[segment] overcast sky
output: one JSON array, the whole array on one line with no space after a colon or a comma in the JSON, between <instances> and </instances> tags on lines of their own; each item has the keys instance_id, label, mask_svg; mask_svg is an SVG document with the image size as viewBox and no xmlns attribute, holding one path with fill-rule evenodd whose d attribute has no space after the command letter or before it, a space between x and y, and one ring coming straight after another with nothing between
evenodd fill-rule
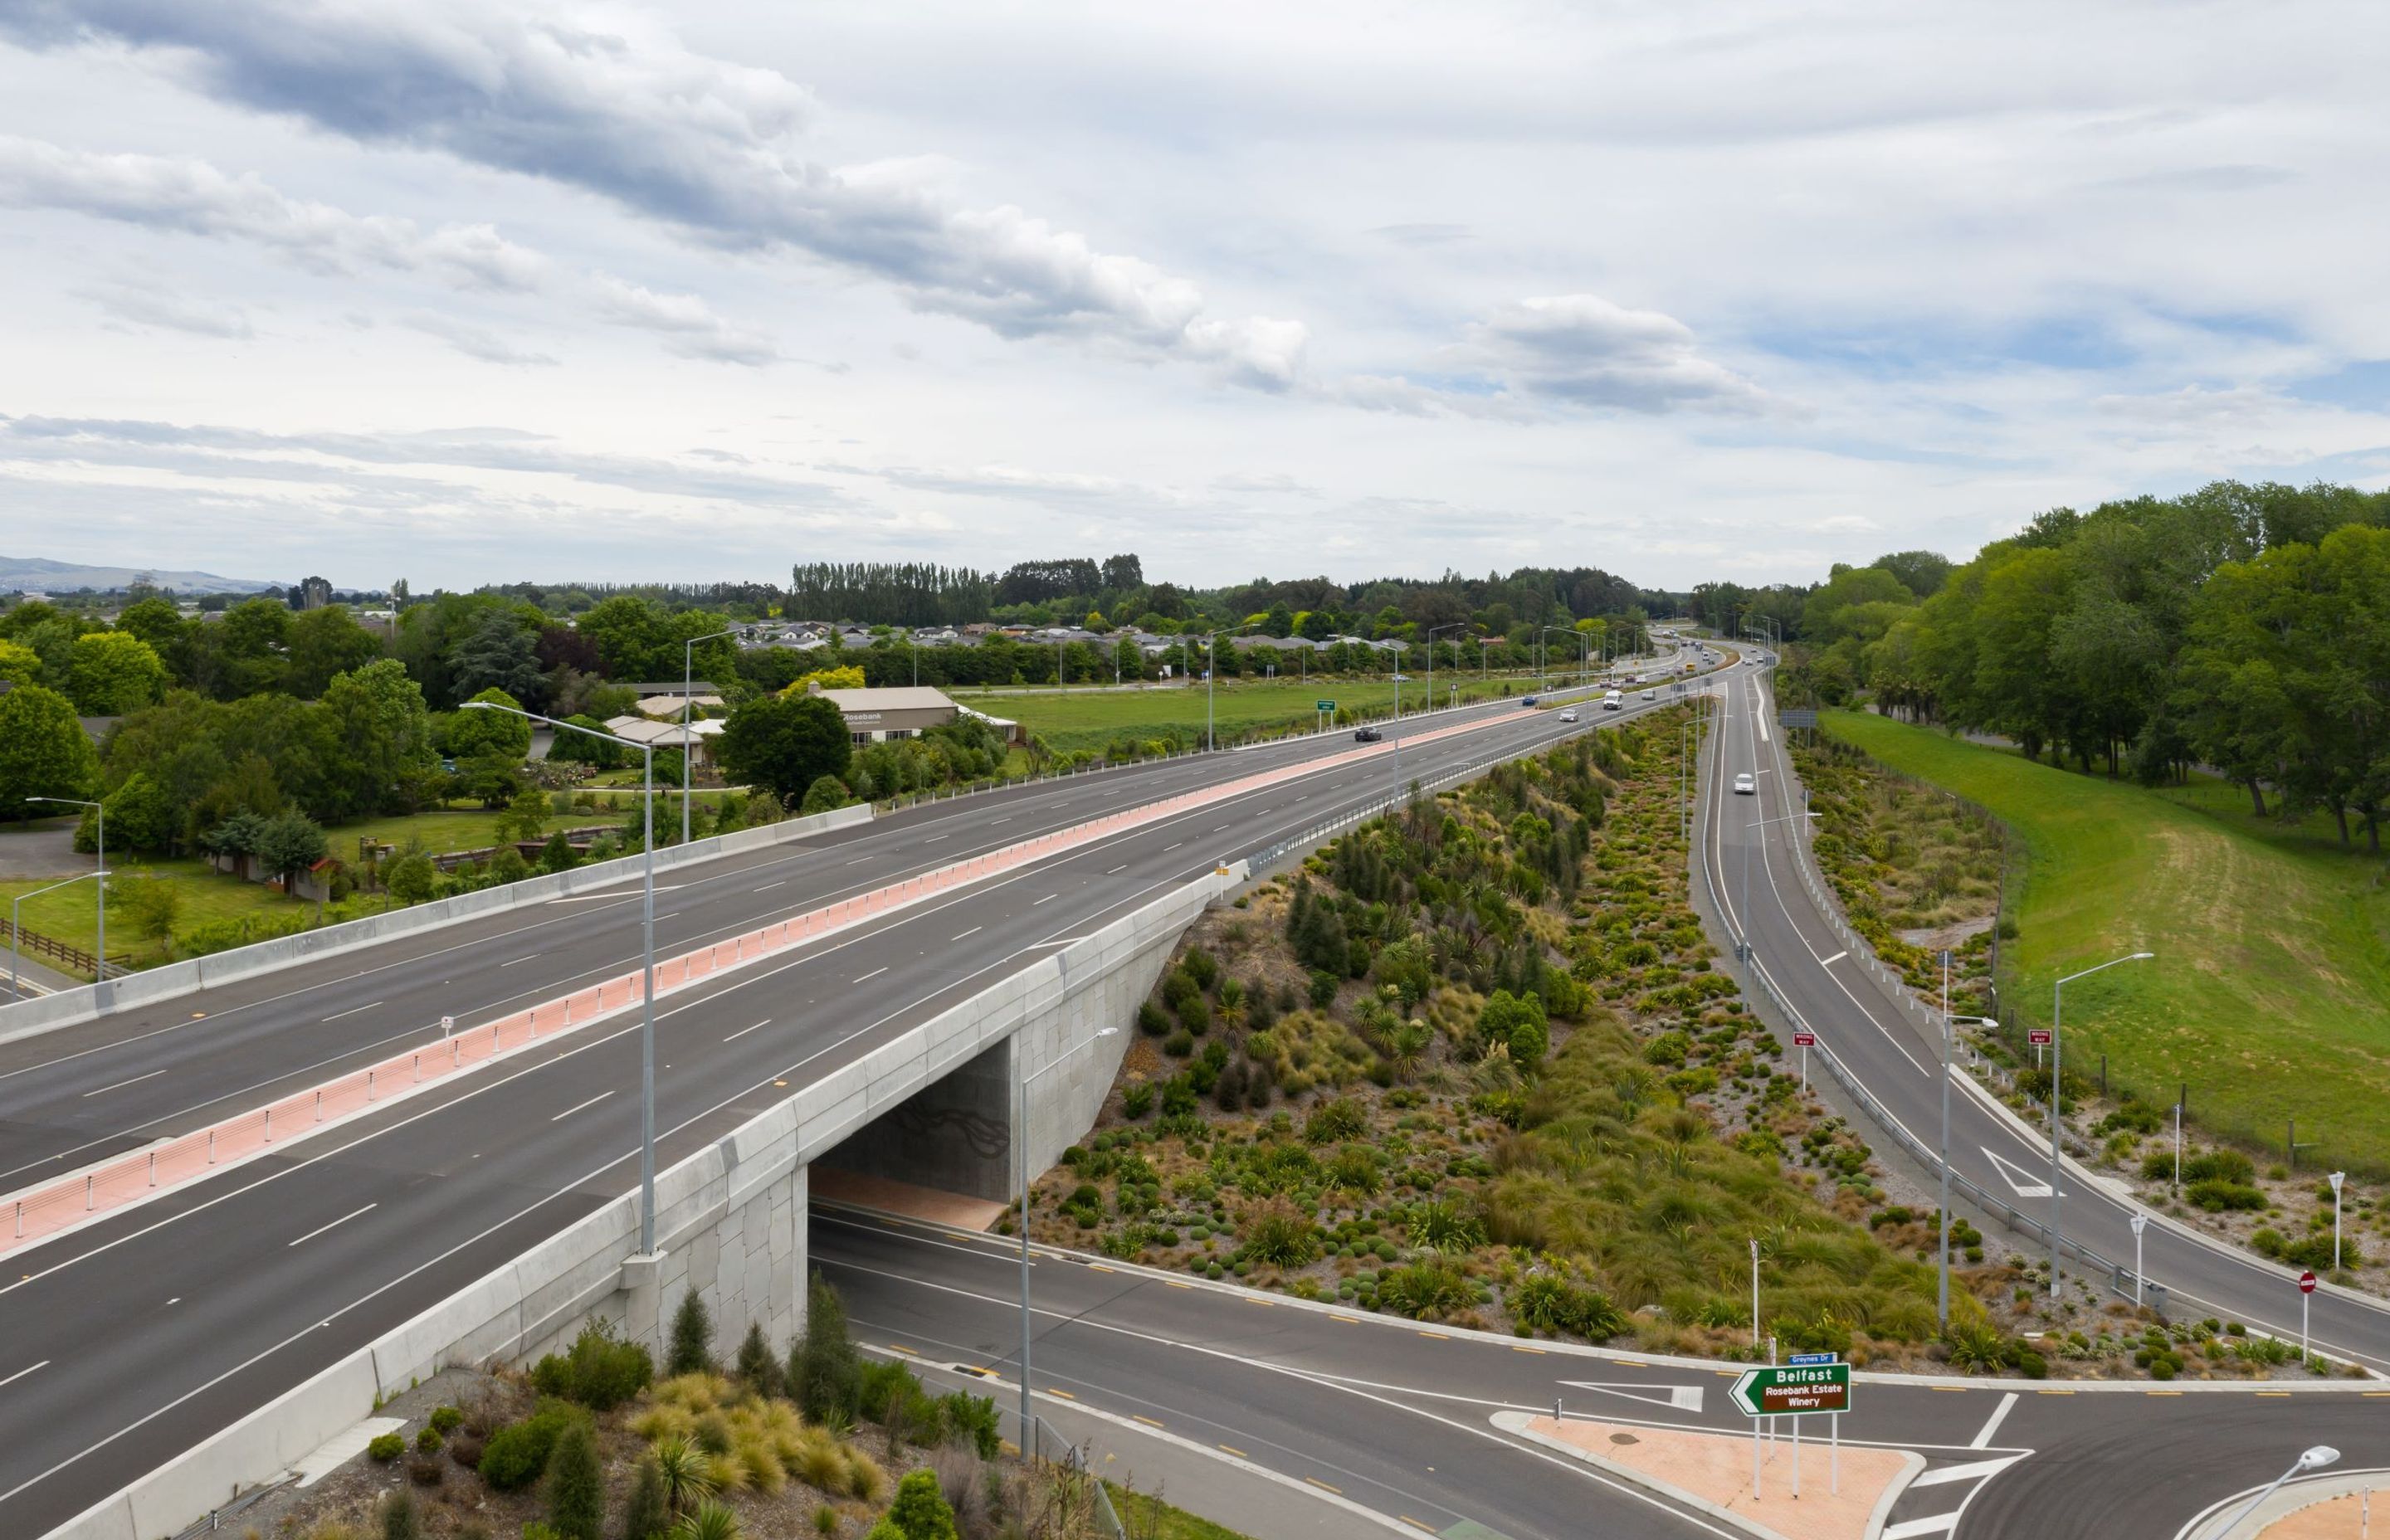
<instances>
[{"instance_id":1,"label":"overcast sky","mask_svg":"<svg viewBox=\"0 0 2390 1540\"><path fill-rule=\"evenodd\" d=\"M671 7L449 0L0 0L0 554L359 584L785 577L791 560L915 558L974 564L1137 550L1150 576L1199 583L1593 563L1651 585L1819 577L1828 562L1922 545L1962 556L2046 507L2235 477L2390 483L2390 7L2378 3L1872 5L1452 3L1111 5L676 1Z\"/></svg>"}]
</instances>

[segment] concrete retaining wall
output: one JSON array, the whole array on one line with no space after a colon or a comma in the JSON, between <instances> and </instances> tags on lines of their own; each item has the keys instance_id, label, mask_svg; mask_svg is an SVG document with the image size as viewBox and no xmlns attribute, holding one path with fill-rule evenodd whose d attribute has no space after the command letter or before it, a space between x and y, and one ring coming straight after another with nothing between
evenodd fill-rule
<instances>
[{"instance_id":1,"label":"concrete retaining wall","mask_svg":"<svg viewBox=\"0 0 2390 1540\"><path fill-rule=\"evenodd\" d=\"M1031 1170L1043 1172L1093 1121L1129 1039L1134 1009L1188 924L1245 879L1240 862L1171 893L1014 974L805 1088L657 1176L659 1259L637 1258L637 1194L624 1195L52 1532L46 1540L163 1540L246 1488L277 1478L301 1457L370 1413L374 1404L451 1364L530 1359L562 1347L587 1319L603 1318L660 1351L669 1316L692 1287L713 1313L717 1354L727 1359L754 1320L778 1346L798 1331L807 1269L804 1216L809 1162L933 1082L1011 1039L1024 1043L1030 1072L1105 1025L1122 1030L1040 1080L1032 1108Z\"/></svg>"},{"instance_id":2,"label":"concrete retaining wall","mask_svg":"<svg viewBox=\"0 0 2390 1540\"><path fill-rule=\"evenodd\" d=\"M644 869L644 855L634 855L316 929L0 1007L0 1044L46 1033L120 1010L162 1001L238 980L465 920L637 879ZM656 850L656 870L662 873L869 821L873 815L869 806L859 805Z\"/></svg>"}]
</instances>

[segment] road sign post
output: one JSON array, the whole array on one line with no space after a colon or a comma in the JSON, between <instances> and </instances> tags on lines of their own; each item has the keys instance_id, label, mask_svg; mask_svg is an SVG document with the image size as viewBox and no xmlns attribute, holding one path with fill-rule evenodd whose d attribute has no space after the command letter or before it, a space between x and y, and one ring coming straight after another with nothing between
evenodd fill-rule
<instances>
[{"instance_id":1,"label":"road sign post","mask_svg":"<svg viewBox=\"0 0 2390 1540\"><path fill-rule=\"evenodd\" d=\"M2311 1270L2303 1270L2297 1280L2302 1298L2301 1356L2303 1366L2310 1355L2309 1303L2318 1283L2317 1275Z\"/></svg>"},{"instance_id":2,"label":"road sign post","mask_svg":"<svg viewBox=\"0 0 2390 1540\"><path fill-rule=\"evenodd\" d=\"M1808 1049L1817 1043L1814 1033L1796 1031L1793 1035L1793 1045L1801 1050L1801 1088L1805 1093L1808 1087L1807 1063L1808 1058Z\"/></svg>"},{"instance_id":3,"label":"road sign post","mask_svg":"<svg viewBox=\"0 0 2390 1540\"><path fill-rule=\"evenodd\" d=\"M1851 1408L1851 1368L1831 1354L1798 1354L1787 1365L1748 1369L1740 1375L1728 1393L1735 1405L1752 1419L1754 1437L1754 1497L1759 1497L1761 1479L1761 1427L1779 1418L1792 1418L1792 1495L1799 1495L1799 1419L1805 1415L1829 1414L1831 1444L1831 1485L1839 1490L1839 1414Z\"/></svg>"}]
</instances>

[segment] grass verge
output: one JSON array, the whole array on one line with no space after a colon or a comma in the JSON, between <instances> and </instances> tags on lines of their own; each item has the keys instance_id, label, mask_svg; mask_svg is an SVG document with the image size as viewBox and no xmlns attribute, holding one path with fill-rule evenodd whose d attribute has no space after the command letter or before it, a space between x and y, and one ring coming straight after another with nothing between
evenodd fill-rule
<instances>
[{"instance_id":1,"label":"grass verge","mask_svg":"<svg viewBox=\"0 0 2390 1540\"><path fill-rule=\"evenodd\" d=\"M2382 861L2318 839L2312 828L2268 826L2210 785L2160 793L2038 764L2015 754L1859 712L1825 712L1824 730L1894 768L1974 799L2012 828L2028 860L2008 962L2008 1005L2037 1024L2049 1020L2055 979L2139 949L2157 956L2069 986L2066 1026L2070 1063L2088 1067L2104 1053L2113 1086L2169 1106L2185 1082L2193 1120L2262 1149L2281 1150L2294 1118L2303 1145L2299 1161L2390 1174L2390 1123L2379 1111L2390 1091L2390 906Z\"/></svg>"}]
</instances>

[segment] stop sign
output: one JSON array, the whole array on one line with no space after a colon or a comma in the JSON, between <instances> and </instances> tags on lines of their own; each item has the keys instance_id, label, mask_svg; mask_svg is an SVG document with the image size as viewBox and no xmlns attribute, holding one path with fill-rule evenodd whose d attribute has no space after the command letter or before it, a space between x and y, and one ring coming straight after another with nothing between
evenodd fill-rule
<instances>
[{"instance_id":1,"label":"stop sign","mask_svg":"<svg viewBox=\"0 0 2390 1540\"><path fill-rule=\"evenodd\" d=\"M2302 1272L2298 1279L2298 1286L2303 1294L2311 1294L2317 1288L2318 1280L2315 1273L2310 1270Z\"/></svg>"}]
</instances>

